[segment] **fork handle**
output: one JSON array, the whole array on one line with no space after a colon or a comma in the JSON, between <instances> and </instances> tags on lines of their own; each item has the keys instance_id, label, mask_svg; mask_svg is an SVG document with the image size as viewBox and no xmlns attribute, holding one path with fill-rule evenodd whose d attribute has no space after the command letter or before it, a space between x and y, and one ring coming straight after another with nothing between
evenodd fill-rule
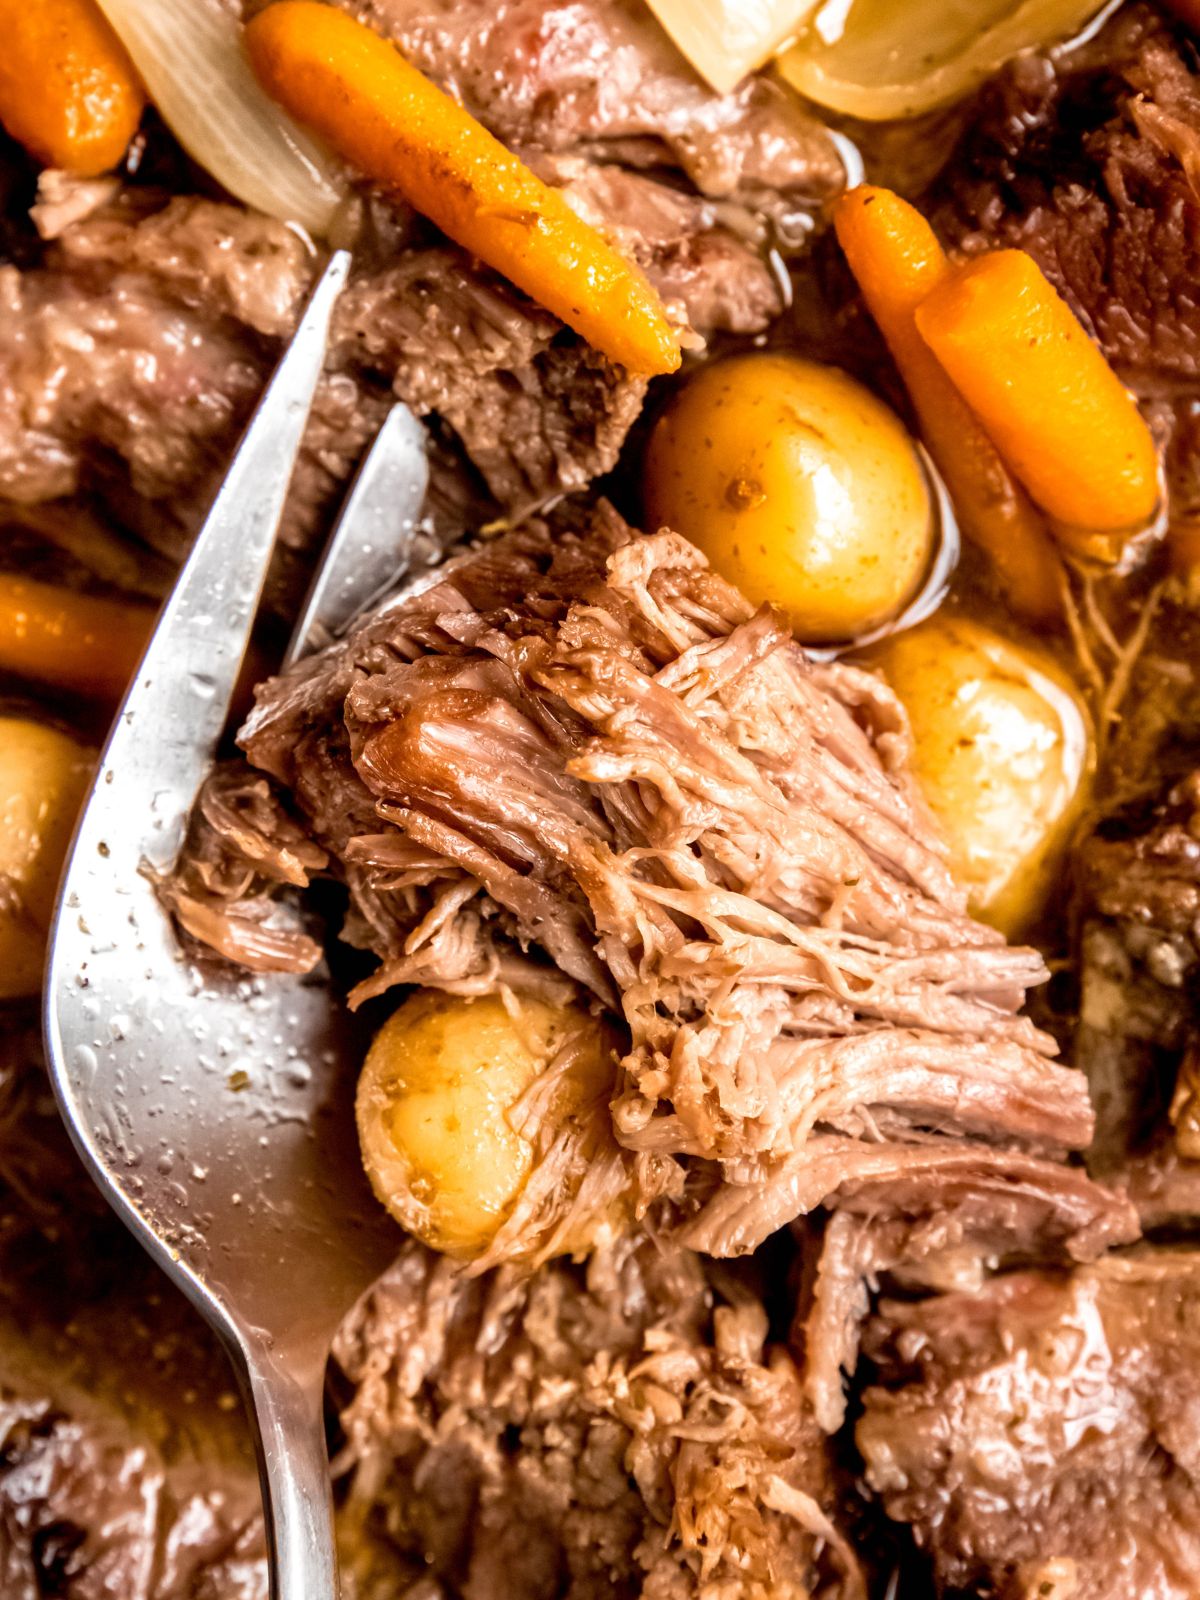
<instances>
[{"instance_id":1,"label":"fork handle","mask_svg":"<svg viewBox=\"0 0 1200 1600\"><path fill-rule=\"evenodd\" d=\"M260 1474L270 1554L270 1600L337 1600L338 1589L332 1496L323 1420L323 1373L304 1385L271 1365L269 1357L250 1363L248 1389L257 1428Z\"/></svg>"}]
</instances>

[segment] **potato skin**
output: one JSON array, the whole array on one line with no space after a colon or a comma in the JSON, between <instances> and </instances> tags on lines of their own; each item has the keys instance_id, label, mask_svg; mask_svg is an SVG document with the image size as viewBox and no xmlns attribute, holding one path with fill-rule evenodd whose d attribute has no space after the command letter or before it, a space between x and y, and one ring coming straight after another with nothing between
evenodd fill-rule
<instances>
[{"instance_id":1,"label":"potato skin","mask_svg":"<svg viewBox=\"0 0 1200 1600\"><path fill-rule=\"evenodd\" d=\"M881 669L906 708L914 734L916 775L948 843L953 871L969 892L972 912L1010 936L1029 926L1044 906L1060 855L1086 797L1095 760L1090 721L1077 691L1057 665L1039 650L1013 642L967 617L943 613L914 628L891 636L868 653L869 663Z\"/></svg>"},{"instance_id":2,"label":"potato skin","mask_svg":"<svg viewBox=\"0 0 1200 1600\"><path fill-rule=\"evenodd\" d=\"M95 756L68 734L23 716L4 716L0 718L0 1000L33 996L40 988L45 946L61 869L76 818L93 770Z\"/></svg>"},{"instance_id":3,"label":"potato skin","mask_svg":"<svg viewBox=\"0 0 1200 1600\"><path fill-rule=\"evenodd\" d=\"M434 1249L466 1259L482 1253L509 1212L531 1171L534 1150L510 1125L507 1112L573 1037L585 1036L577 1057L584 1075L612 1073L611 1043L602 1024L583 1011L525 998L514 1001L512 1013L497 994L470 999L421 990L406 1000L380 1029L368 1053L359 1082L356 1110L363 1161L377 1196L401 1225Z\"/></svg>"},{"instance_id":4,"label":"potato skin","mask_svg":"<svg viewBox=\"0 0 1200 1600\"><path fill-rule=\"evenodd\" d=\"M786 612L798 637L807 643L846 642L862 637L897 615L917 592L930 563L935 520L930 489L915 445L894 414L868 390L837 369L784 353L759 352L713 362L688 381L655 425L645 454L643 486L646 527L670 527L700 546L715 568L757 604L769 600Z\"/></svg>"}]
</instances>

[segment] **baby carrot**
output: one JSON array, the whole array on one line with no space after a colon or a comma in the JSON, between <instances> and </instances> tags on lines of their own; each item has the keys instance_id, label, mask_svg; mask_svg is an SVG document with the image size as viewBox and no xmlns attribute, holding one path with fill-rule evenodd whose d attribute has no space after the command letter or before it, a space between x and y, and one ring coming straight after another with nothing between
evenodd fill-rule
<instances>
[{"instance_id":1,"label":"baby carrot","mask_svg":"<svg viewBox=\"0 0 1200 1600\"><path fill-rule=\"evenodd\" d=\"M1200 519L1184 518L1173 522L1168 529L1167 542L1173 572L1181 579L1187 603L1200 610Z\"/></svg>"},{"instance_id":2,"label":"baby carrot","mask_svg":"<svg viewBox=\"0 0 1200 1600\"><path fill-rule=\"evenodd\" d=\"M915 208L888 189L862 185L842 195L834 210L835 228L846 258L910 394L924 441L947 486L964 534L990 558L1002 587L1014 607L1031 620L1050 621L1061 611L1060 564L1041 517L1013 480L999 454L919 334L915 322L916 308L950 272L949 260L925 218Z\"/></svg>"},{"instance_id":3,"label":"baby carrot","mask_svg":"<svg viewBox=\"0 0 1200 1600\"><path fill-rule=\"evenodd\" d=\"M339 9L311 0L280 0L252 19L244 32L251 63L267 91L363 174L401 195L453 239L499 271L613 360L638 373L656 374L678 368L680 348L656 293L637 267L625 260L571 210L559 192L547 186L457 103L410 65L390 43Z\"/></svg>"},{"instance_id":4,"label":"baby carrot","mask_svg":"<svg viewBox=\"0 0 1200 1600\"><path fill-rule=\"evenodd\" d=\"M1154 441L1134 402L1094 342L1030 256L1019 250L998 250L955 267L915 311L918 330L1032 498L1064 527L1101 532L1135 531L1151 520L1159 499L1158 461Z\"/></svg>"},{"instance_id":5,"label":"baby carrot","mask_svg":"<svg viewBox=\"0 0 1200 1600\"><path fill-rule=\"evenodd\" d=\"M145 101L139 79L121 43L93 0L0 0L0 123L42 163L87 176L102 173L120 162L138 126Z\"/></svg>"},{"instance_id":6,"label":"baby carrot","mask_svg":"<svg viewBox=\"0 0 1200 1600\"><path fill-rule=\"evenodd\" d=\"M87 595L10 574L0 574L0 669L56 688L112 703L120 699L141 657L157 612L152 607Z\"/></svg>"}]
</instances>

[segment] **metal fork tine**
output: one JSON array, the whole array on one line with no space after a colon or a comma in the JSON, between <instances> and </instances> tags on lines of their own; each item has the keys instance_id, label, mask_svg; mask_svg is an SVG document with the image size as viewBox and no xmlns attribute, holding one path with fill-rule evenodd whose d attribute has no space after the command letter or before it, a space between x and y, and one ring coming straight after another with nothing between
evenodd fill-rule
<instances>
[{"instance_id":1,"label":"metal fork tine","mask_svg":"<svg viewBox=\"0 0 1200 1600\"><path fill-rule=\"evenodd\" d=\"M94 828L97 808L113 816L120 808L145 806L153 789L156 815L143 840L143 860L160 871L172 865L180 847L191 802L213 759L250 635L295 461L323 365L332 311L349 272L349 255L339 251L330 261L309 302L299 326L260 403L178 581L166 605L115 724L88 810Z\"/></svg>"},{"instance_id":2,"label":"metal fork tine","mask_svg":"<svg viewBox=\"0 0 1200 1600\"><path fill-rule=\"evenodd\" d=\"M394 404L361 466L332 533L298 619L282 664L285 668L310 651L328 644L337 630L394 583L406 571L429 478L425 449L425 430L405 404Z\"/></svg>"},{"instance_id":3,"label":"metal fork tine","mask_svg":"<svg viewBox=\"0 0 1200 1600\"><path fill-rule=\"evenodd\" d=\"M335 1326L395 1251L394 1228L371 1199L355 1140L350 1065L359 1053L348 1014L319 979L278 975L270 983L227 980L181 948L147 867L169 868L217 743L258 602L290 475L322 366L331 313L349 263L342 255L332 261L271 384L151 641L101 762L99 777L82 815L60 892L46 986L45 1029L52 1080L78 1150L118 1214L215 1327L231 1353L257 1423L272 1562L271 1593L295 1600L332 1600L336 1590L332 1512L321 1403L325 1361Z\"/></svg>"}]
</instances>

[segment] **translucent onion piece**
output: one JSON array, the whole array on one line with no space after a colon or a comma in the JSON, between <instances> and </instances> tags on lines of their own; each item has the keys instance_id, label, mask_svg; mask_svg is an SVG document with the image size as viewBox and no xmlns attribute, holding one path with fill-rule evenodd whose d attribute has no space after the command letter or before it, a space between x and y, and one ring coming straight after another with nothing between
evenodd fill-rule
<instances>
[{"instance_id":1,"label":"translucent onion piece","mask_svg":"<svg viewBox=\"0 0 1200 1600\"><path fill-rule=\"evenodd\" d=\"M222 0L100 0L100 5L131 56L158 111L186 151L237 199L274 217L299 224L317 237L326 233L348 190L337 162L266 95L255 78L242 49L240 21Z\"/></svg>"},{"instance_id":2,"label":"translucent onion piece","mask_svg":"<svg viewBox=\"0 0 1200 1600\"><path fill-rule=\"evenodd\" d=\"M965 96L1020 50L1049 45L1077 33L1102 8L1103 0L826 0L810 19L798 43L780 57L779 68L793 87L816 104L865 120L888 120L916 116Z\"/></svg>"},{"instance_id":3,"label":"translucent onion piece","mask_svg":"<svg viewBox=\"0 0 1200 1600\"><path fill-rule=\"evenodd\" d=\"M648 0L653 11L682 54L717 93L728 93L748 74L758 69L792 39L818 0Z\"/></svg>"}]
</instances>

